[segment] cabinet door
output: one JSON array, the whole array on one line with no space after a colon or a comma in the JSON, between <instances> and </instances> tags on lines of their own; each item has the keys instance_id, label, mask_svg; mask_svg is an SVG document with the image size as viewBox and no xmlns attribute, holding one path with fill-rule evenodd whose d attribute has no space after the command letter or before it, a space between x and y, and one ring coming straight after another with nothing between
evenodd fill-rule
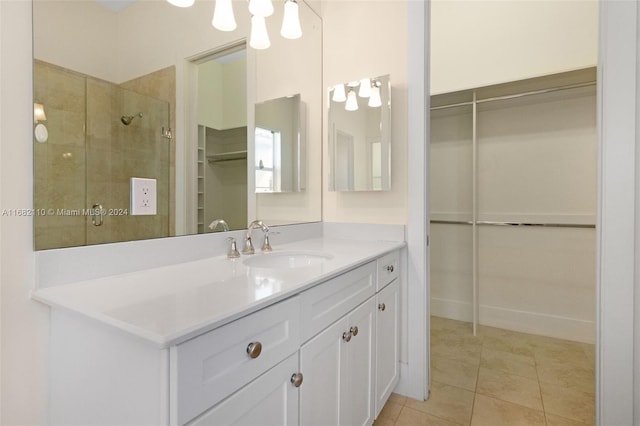
<instances>
[{"instance_id":1,"label":"cabinet door","mask_svg":"<svg viewBox=\"0 0 640 426\"><path fill-rule=\"evenodd\" d=\"M300 370L304 377L304 382L300 388L300 410L301 424L305 426L316 425L320 426L348 424L348 404L344 404L344 398L348 396L343 369L346 364L346 352L348 344L343 338L343 333L348 333L349 325L348 318L345 317L332 325L301 347L300 352Z\"/></svg>"},{"instance_id":2,"label":"cabinet door","mask_svg":"<svg viewBox=\"0 0 640 426\"><path fill-rule=\"evenodd\" d=\"M189 426L232 425L294 426L299 424L298 406L299 400L299 388L295 387L291 382L292 375L298 372L298 357L297 352L264 374L245 386L237 392L190 423Z\"/></svg>"},{"instance_id":3,"label":"cabinet door","mask_svg":"<svg viewBox=\"0 0 640 426\"><path fill-rule=\"evenodd\" d=\"M398 383L399 375L399 280L397 279L377 294L376 325L376 372L375 401L376 419L391 393Z\"/></svg>"},{"instance_id":4,"label":"cabinet door","mask_svg":"<svg viewBox=\"0 0 640 426\"><path fill-rule=\"evenodd\" d=\"M357 426L371 425L374 420L374 399L373 394L374 390L375 342L375 297L371 297L368 301L356 308L349 316L349 326L353 335L347 346L347 363L345 371L348 390L343 402L349 405L350 419L346 422L341 424Z\"/></svg>"}]
</instances>

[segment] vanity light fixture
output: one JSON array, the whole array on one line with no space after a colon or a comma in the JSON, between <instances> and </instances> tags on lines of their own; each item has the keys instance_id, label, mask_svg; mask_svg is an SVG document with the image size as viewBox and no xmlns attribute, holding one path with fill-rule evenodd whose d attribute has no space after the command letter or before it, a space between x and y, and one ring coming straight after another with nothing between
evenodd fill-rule
<instances>
[{"instance_id":1,"label":"vanity light fixture","mask_svg":"<svg viewBox=\"0 0 640 426\"><path fill-rule=\"evenodd\" d=\"M281 33L282 37L289 39L296 39L301 38L302 34L299 17L299 8L298 4L296 0L286 0L284 6L284 12L282 25L280 34Z\"/></svg>"},{"instance_id":2,"label":"vanity light fixture","mask_svg":"<svg viewBox=\"0 0 640 426\"><path fill-rule=\"evenodd\" d=\"M258 50L262 50L266 49L270 46L270 42L266 26L265 18L261 16L254 15L251 19L251 30L250 41L249 45L253 48Z\"/></svg>"},{"instance_id":3,"label":"vanity light fixture","mask_svg":"<svg viewBox=\"0 0 640 426\"><path fill-rule=\"evenodd\" d=\"M343 102L347 100L346 95L345 88L344 84L337 84L334 88L332 99L335 102Z\"/></svg>"},{"instance_id":4,"label":"vanity light fixture","mask_svg":"<svg viewBox=\"0 0 640 426\"><path fill-rule=\"evenodd\" d=\"M260 16L265 18L272 15L274 12L274 8L271 0L250 0L248 8L250 13L255 16Z\"/></svg>"},{"instance_id":5,"label":"vanity light fixture","mask_svg":"<svg viewBox=\"0 0 640 426\"><path fill-rule=\"evenodd\" d=\"M40 121L46 121L46 115L44 111L44 106L38 103L34 103L34 125L35 123L34 131L34 135L38 143L43 143L47 142L48 138L48 131L46 127L43 123L40 123Z\"/></svg>"},{"instance_id":6,"label":"vanity light fixture","mask_svg":"<svg viewBox=\"0 0 640 426\"><path fill-rule=\"evenodd\" d=\"M351 88L348 93L345 108L345 110L350 111L354 111L358 110L358 106L355 89Z\"/></svg>"},{"instance_id":7,"label":"vanity light fixture","mask_svg":"<svg viewBox=\"0 0 640 426\"><path fill-rule=\"evenodd\" d=\"M274 8L272 0L250 0L248 8L251 18L251 28L250 41L249 45L253 48L261 50L270 47L270 42L266 26L265 18L271 16L274 12ZM284 0L284 14L280 33L284 38L291 39L297 39L302 37L302 31L299 18L299 8L297 0ZM232 0L215 0L214 15L213 14L212 25L217 29L223 31L232 31L237 28L232 5ZM187 7L192 5L195 0L167 0L172 4L182 7Z\"/></svg>"},{"instance_id":8,"label":"vanity light fixture","mask_svg":"<svg viewBox=\"0 0 640 426\"><path fill-rule=\"evenodd\" d=\"M371 96L371 81L368 77L364 79L360 80L360 86L358 95L363 98L367 98Z\"/></svg>"},{"instance_id":9,"label":"vanity light fixture","mask_svg":"<svg viewBox=\"0 0 640 426\"><path fill-rule=\"evenodd\" d=\"M379 107L382 105L380 93L380 82L376 80L374 80L371 86L371 94L369 98L368 106L371 107Z\"/></svg>"},{"instance_id":10,"label":"vanity light fixture","mask_svg":"<svg viewBox=\"0 0 640 426\"><path fill-rule=\"evenodd\" d=\"M195 0L167 0L169 3L175 6L184 8L192 6L194 4Z\"/></svg>"},{"instance_id":11,"label":"vanity light fixture","mask_svg":"<svg viewBox=\"0 0 640 426\"><path fill-rule=\"evenodd\" d=\"M232 0L217 0L215 3L213 19L212 20L212 25L217 29L223 31L231 31L235 30L237 26L234 15L233 10L232 4Z\"/></svg>"}]
</instances>

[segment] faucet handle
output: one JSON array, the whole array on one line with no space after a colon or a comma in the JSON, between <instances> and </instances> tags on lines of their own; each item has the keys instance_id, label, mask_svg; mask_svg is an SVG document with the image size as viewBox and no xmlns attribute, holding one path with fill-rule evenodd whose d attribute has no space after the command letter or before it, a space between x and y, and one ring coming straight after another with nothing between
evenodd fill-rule
<instances>
[{"instance_id":1,"label":"faucet handle","mask_svg":"<svg viewBox=\"0 0 640 426\"><path fill-rule=\"evenodd\" d=\"M253 246L252 241L250 236L247 236L245 240L245 245L242 252L244 254L254 254L255 252L255 250Z\"/></svg>"},{"instance_id":2,"label":"faucet handle","mask_svg":"<svg viewBox=\"0 0 640 426\"><path fill-rule=\"evenodd\" d=\"M239 258L240 254L237 249L235 238L231 237L229 237L224 240L231 243L229 251L227 255L228 258L231 259Z\"/></svg>"},{"instance_id":3,"label":"faucet handle","mask_svg":"<svg viewBox=\"0 0 640 426\"><path fill-rule=\"evenodd\" d=\"M264 237L264 241L261 250L268 253L273 251L273 250L270 244L269 237L271 235L276 235L280 234L280 232L276 232L266 231Z\"/></svg>"}]
</instances>

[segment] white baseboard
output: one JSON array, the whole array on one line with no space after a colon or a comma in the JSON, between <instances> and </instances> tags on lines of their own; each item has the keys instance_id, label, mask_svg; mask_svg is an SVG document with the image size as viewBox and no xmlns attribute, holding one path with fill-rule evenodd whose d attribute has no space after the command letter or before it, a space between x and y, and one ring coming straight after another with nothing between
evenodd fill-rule
<instances>
[{"instance_id":1,"label":"white baseboard","mask_svg":"<svg viewBox=\"0 0 640 426\"><path fill-rule=\"evenodd\" d=\"M472 305L470 302L466 302L448 299L434 298L432 296L430 303L431 315L460 321L471 322L473 321L473 314Z\"/></svg>"},{"instance_id":2,"label":"white baseboard","mask_svg":"<svg viewBox=\"0 0 640 426\"><path fill-rule=\"evenodd\" d=\"M595 321L591 321L540 313L523 311L484 305L479 306L479 324L499 328L521 332L593 344L596 334ZM445 299L431 298L431 315L457 320L472 322L472 308L471 303Z\"/></svg>"}]
</instances>

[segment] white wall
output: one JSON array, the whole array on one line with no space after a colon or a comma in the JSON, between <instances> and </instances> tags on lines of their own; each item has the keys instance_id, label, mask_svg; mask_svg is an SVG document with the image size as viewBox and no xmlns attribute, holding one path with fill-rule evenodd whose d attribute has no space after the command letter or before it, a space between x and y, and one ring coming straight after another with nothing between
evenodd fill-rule
<instances>
[{"instance_id":1,"label":"white wall","mask_svg":"<svg viewBox=\"0 0 640 426\"><path fill-rule=\"evenodd\" d=\"M35 271L33 245L33 225L31 217L15 217L2 215L0 221L0 239L1 340L1 386L0 390L2 411L0 421L2 425L44 424L47 404L48 310L43 306L30 300L29 295L35 283ZM32 145L33 108L32 99L31 10L31 1L0 1L0 61L1 65L0 98L1 123L0 130L0 178L0 209L33 208Z\"/></svg>"},{"instance_id":2,"label":"white wall","mask_svg":"<svg viewBox=\"0 0 640 426\"><path fill-rule=\"evenodd\" d=\"M97 2L51 1L38 1L33 14L34 26L39 30L35 33L34 50L35 58L115 83L119 83L129 79L119 79L118 72L118 50L127 49L127 45L119 45L117 32L118 14L102 6ZM55 33L57 37L47 37L46 35ZM143 74L131 76L131 78L138 77Z\"/></svg>"},{"instance_id":3,"label":"white wall","mask_svg":"<svg viewBox=\"0 0 640 426\"><path fill-rule=\"evenodd\" d=\"M323 39L323 75L325 88L334 84L374 76L390 74L392 107L391 159L392 163L391 190L383 192L328 192L329 166L325 165L323 175L323 221L395 224L407 224L407 87L408 75L407 32L407 2L402 0L388 0L369 2L341 0L323 2L323 24L326 29ZM327 107L328 101L325 89L324 98L323 157L327 162L330 157L328 150Z\"/></svg>"},{"instance_id":4,"label":"white wall","mask_svg":"<svg viewBox=\"0 0 640 426\"><path fill-rule=\"evenodd\" d=\"M523 0L517 1L433 0L432 4L431 47L431 94L443 93L594 66L597 62L598 4L597 0L555 1Z\"/></svg>"},{"instance_id":5,"label":"white wall","mask_svg":"<svg viewBox=\"0 0 640 426\"><path fill-rule=\"evenodd\" d=\"M211 128L221 130L245 126L247 125L247 62L245 57L234 61L223 63L213 60L198 65L198 123Z\"/></svg>"}]
</instances>

